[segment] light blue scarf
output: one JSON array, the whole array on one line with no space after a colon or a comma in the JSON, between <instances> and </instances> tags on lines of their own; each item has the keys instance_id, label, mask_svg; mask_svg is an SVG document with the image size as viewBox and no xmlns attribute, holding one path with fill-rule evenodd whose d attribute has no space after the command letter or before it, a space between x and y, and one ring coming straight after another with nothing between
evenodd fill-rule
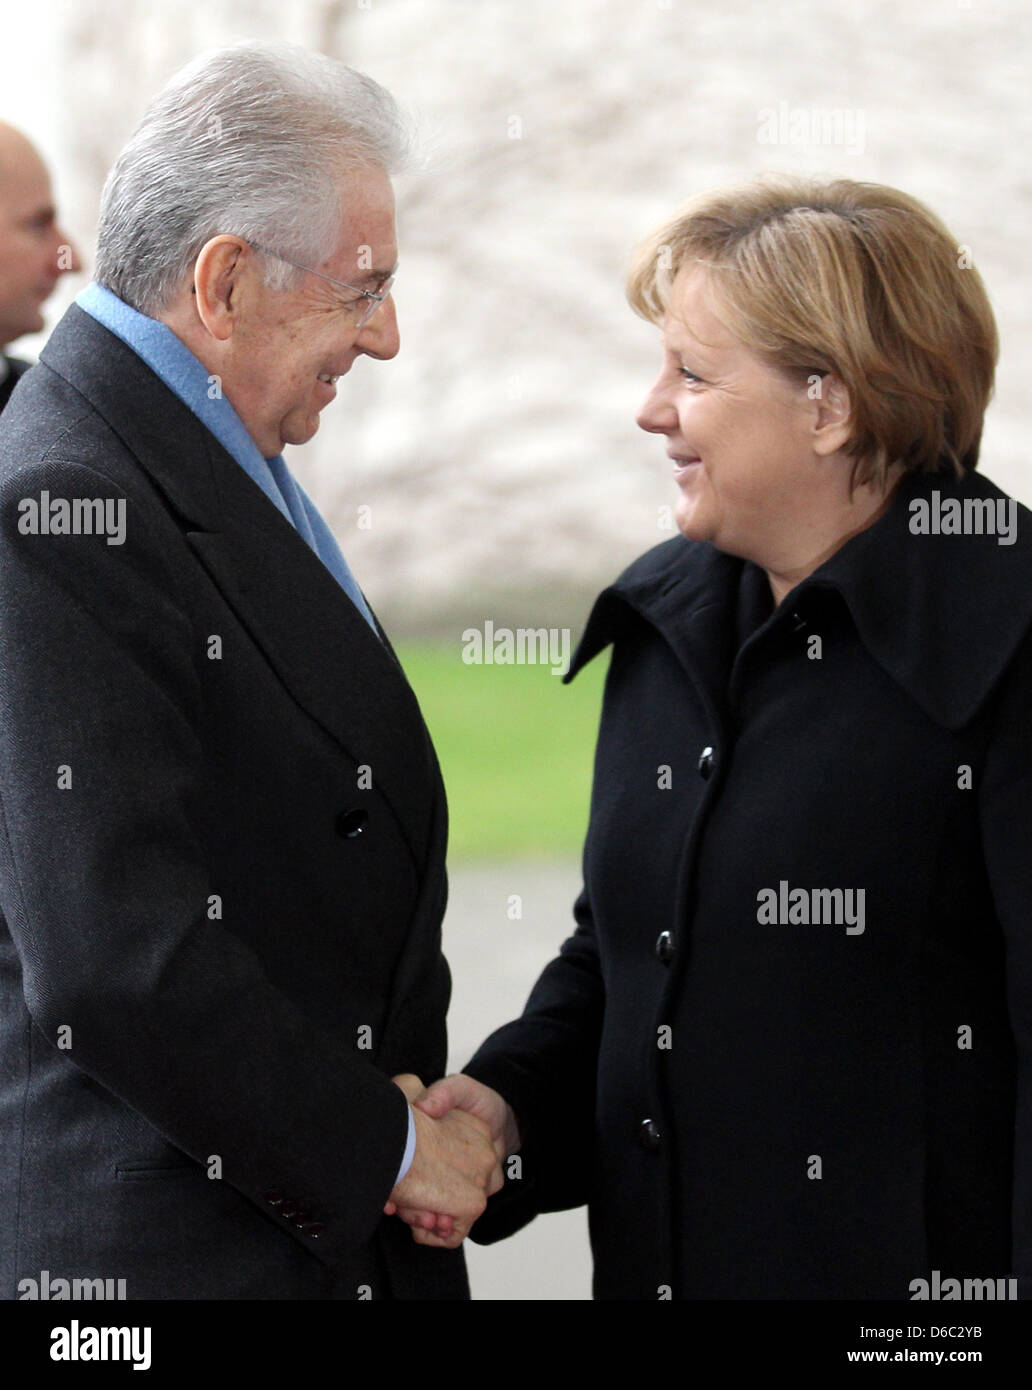
<instances>
[{"instance_id":1,"label":"light blue scarf","mask_svg":"<svg viewBox=\"0 0 1032 1390\"><path fill-rule=\"evenodd\" d=\"M212 379L204 366L168 326L137 311L108 289L93 282L78 295L76 304L127 344L202 422L293 526L330 571L375 633L375 622L354 577L330 529L316 507L289 470L282 456L264 459L229 400L218 391L212 399Z\"/></svg>"}]
</instances>

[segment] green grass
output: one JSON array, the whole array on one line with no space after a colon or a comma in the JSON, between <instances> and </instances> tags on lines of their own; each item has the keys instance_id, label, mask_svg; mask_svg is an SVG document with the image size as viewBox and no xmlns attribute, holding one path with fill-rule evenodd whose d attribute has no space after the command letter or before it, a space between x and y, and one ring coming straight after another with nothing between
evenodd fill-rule
<instances>
[{"instance_id":1,"label":"green grass","mask_svg":"<svg viewBox=\"0 0 1032 1390\"><path fill-rule=\"evenodd\" d=\"M458 647L443 648L402 643L398 653L418 698L438 754L448 794L450 824L449 859L462 860L579 855L587 824L592 762L608 656L597 657L568 687L544 665L465 665Z\"/></svg>"}]
</instances>

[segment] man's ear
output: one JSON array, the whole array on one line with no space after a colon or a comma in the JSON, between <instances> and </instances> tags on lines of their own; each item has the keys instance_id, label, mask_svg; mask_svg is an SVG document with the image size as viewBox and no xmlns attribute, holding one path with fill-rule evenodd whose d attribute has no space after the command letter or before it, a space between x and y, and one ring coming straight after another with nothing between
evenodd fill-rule
<instances>
[{"instance_id":1,"label":"man's ear","mask_svg":"<svg viewBox=\"0 0 1032 1390\"><path fill-rule=\"evenodd\" d=\"M852 404L849 392L842 380L831 372L822 376L815 398L816 409L813 426L813 449L819 456L827 457L840 451L849 441L853 429Z\"/></svg>"},{"instance_id":2,"label":"man's ear","mask_svg":"<svg viewBox=\"0 0 1032 1390\"><path fill-rule=\"evenodd\" d=\"M241 272L250 248L241 238L223 234L210 239L200 251L194 265L193 286L197 314L208 333L219 341L227 341L231 336L236 326L239 298L237 291Z\"/></svg>"}]
</instances>

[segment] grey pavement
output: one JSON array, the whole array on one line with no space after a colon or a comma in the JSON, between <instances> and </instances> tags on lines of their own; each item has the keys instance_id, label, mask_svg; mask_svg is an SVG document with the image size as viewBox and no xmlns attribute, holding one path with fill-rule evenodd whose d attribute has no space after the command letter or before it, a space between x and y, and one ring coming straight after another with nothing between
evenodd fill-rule
<instances>
[{"instance_id":1,"label":"grey pavement","mask_svg":"<svg viewBox=\"0 0 1032 1390\"><path fill-rule=\"evenodd\" d=\"M580 865L576 861L555 863L522 862L451 867L450 896L443 943L453 972L453 997L449 1014L450 1070L459 1069L492 1030L520 1013L535 979L574 927L571 908L580 887ZM465 1242L473 1299L504 1300L590 1299L591 1264L585 1207L578 1210L541 1216L513 1237L488 1248Z\"/></svg>"}]
</instances>

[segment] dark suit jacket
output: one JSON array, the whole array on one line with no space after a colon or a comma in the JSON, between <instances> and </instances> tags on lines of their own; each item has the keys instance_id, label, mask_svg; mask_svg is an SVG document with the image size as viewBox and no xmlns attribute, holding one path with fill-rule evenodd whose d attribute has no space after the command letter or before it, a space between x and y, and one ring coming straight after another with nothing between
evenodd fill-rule
<instances>
[{"instance_id":1,"label":"dark suit jacket","mask_svg":"<svg viewBox=\"0 0 1032 1390\"><path fill-rule=\"evenodd\" d=\"M1018 1298L1032 1295L1032 853L1032 514L1018 506L1012 545L991 534L913 534L912 507L933 498L999 504L1005 496L981 474L907 477L882 519L846 544L773 609L768 580L756 566L678 536L640 558L598 599L569 676L612 643L576 931L538 981L523 1017L492 1035L466 1069L511 1101L526 1139L522 1175L494 1198L473 1239L499 1239L540 1212L588 1202L597 1297L611 1299L910 1299L916 1279L1014 1279ZM782 886L803 891L808 912L761 912Z\"/></svg>"},{"instance_id":2,"label":"dark suit jacket","mask_svg":"<svg viewBox=\"0 0 1032 1390\"><path fill-rule=\"evenodd\" d=\"M30 368L30 363L17 358L13 358L3 354L7 367L7 373L0 385L0 412L6 406L20 377Z\"/></svg>"},{"instance_id":3,"label":"dark suit jacket","mask_svg":"<svg viewBox=\"0 0 1032 1390\"><path fill-rule=\"evenodd\" d=\"M315 554L199 421L119 339L72 306L0 423L0 1179L0 1280L9 1299L26 1277L125 1277L128 1298L468 1297L462 1254L416 1248L405 1226L381 1216L406 1145L407 1107L389 1077L401 1069L436 1078L445 1066L449 971L440 950L447 810L435 756L414 696L388 644L377 639ZM104 535L22 534L23 500L101 499L125 506L125 544Z\"/></svg>"}]
</instances>

